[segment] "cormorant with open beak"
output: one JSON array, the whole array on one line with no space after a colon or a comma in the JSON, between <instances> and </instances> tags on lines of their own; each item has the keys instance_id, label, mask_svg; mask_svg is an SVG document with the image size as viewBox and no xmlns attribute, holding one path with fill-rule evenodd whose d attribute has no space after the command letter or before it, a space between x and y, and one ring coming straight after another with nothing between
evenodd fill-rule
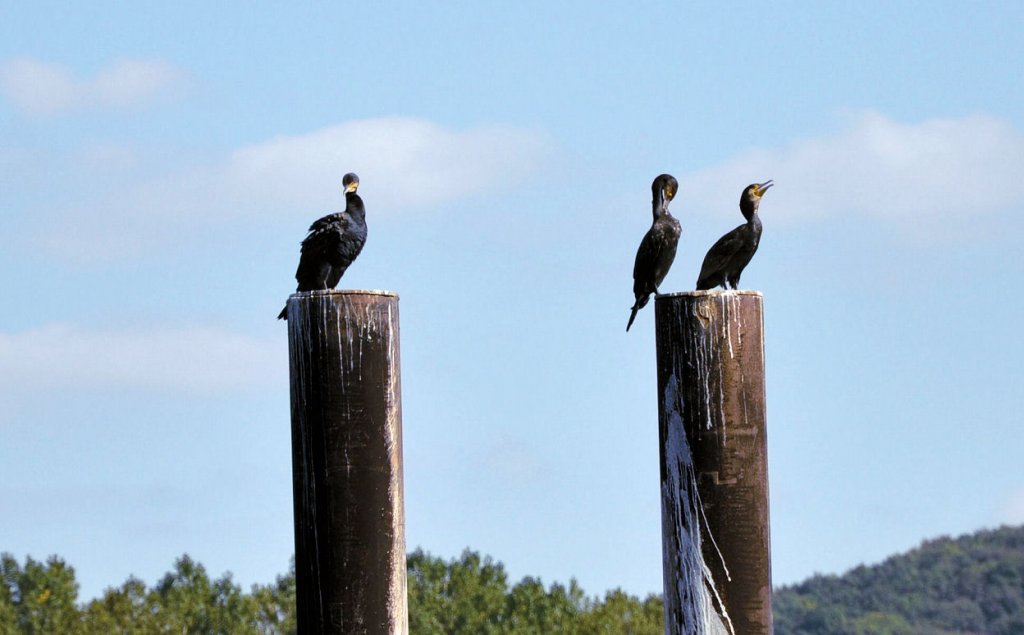
<instances>
[{"instance_id":1,"label":"cormorant with open beak","mask_svg":"<svg viewBox=\"0 0 1024 635\"><path fill-rule=\"evenodd\" d=\"M347 173L342 182L346 200L346 209L340 213L330 214L319 219L310 226L308 236L302 241L300 260L296 273L297 291L304 291L333 289L363 248L367 235L364 204L357 192L360 180L355 173ZM277 319L287 319L287 305L279 315Z\"/></svg>"},{"instance_id":2,"label":"cormorant with open beak","mask_svg":"<svg viewBox=\"0 0 1024 635\"><path fill-rule=\"evenodd\" d=\"M757 213L761 199L767 190L773 186L773 181L769 180L763 183L748 185L742 192L740 200L740 209L747 222L737 227L719 239L706 254L696 285L697 290L707 290L719 286L736 289L743 271L757 250L762 232L762 223Z\"/></svg>"},{"instance_id":3,"label":"cormorant with open beak","mask_svg":"<svg viewBox=\"0 0 1024 635\"><path fill-rule=\"evenodd\" d=\"M635 300L627 326L627 333L635 318L637 312L647 304L651 293L658 294L658 288L664 279L674 259L681 230L680 222L668 212L668 205L677 193L678 184L675 178L668 174L661 174L652 182L652 204L653 224L643 238L637 251L633 274L634 282L633 289Z\"/></svg>"}]
</instances>

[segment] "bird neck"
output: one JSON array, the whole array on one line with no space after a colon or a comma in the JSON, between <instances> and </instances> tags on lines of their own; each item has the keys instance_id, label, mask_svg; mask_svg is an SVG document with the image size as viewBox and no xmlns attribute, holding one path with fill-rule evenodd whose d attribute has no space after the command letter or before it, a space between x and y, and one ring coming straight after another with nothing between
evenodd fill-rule
<instances>
[{"instance_id":1,"label":"bird neck","mask_svg":"<svg viewBox=\"0 0 1024 635\"><path fill-rule=\"evenodd\" d=\"M354 192L346 193L346 211L350 214L356 214L360 216L365 216L365 210L363 202L360 196Z\"/></svg>"},{"instance_id":2,"label":"bird neck","mask_svg":"<svg viewBox=\"0 0 1024 635\"><path fill-rule=\"evenodd\" d=\"M668 206L661 201L659 197L655 197L652 201L652 217L656 220L660 217L665 215L669 215Z\"/></svg>"},{"instance_id":3,"label":"bird neck","mask_svg":"<svg viewBox=\"0 0 1024 635\"><path fill-rule=\"evenodd\" d=\"M761 221L757 220L758 203L743 201L740 206L741 212L748 223L759 222Z\"/></svg>"}]
</instances>

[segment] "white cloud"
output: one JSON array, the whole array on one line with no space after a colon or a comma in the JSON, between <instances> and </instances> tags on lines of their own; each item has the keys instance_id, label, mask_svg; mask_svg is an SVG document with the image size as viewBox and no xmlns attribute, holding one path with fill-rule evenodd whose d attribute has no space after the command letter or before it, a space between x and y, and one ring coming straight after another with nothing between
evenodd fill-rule
<instances>
[{"instance_id":1,"label":"white cloud","mask_svg":"<svg viewBox=\"0 0 1024 635\"><path fill-rule=\"evenodd\" d=\"M978 115L955 119L934 119L914 124L898 123L878 113L866 113L853 117L848 128L836 135L797 141L783 148L751 149L718 166L686 176L679 189L692 209L719 213L736 211L741 190L748 183L773 178L776 184L765 204L765 217L804 219L855 214L914 225L929 232L944 221L975 220L1002 212L1021 203L1014 184L1024 170L1024 135L1007 122L990 116Z\"/></svg>"},{"instance_id":2,"label":"white cloud","mask_svg":"<svg viewBox=\"0 0 1024 635\"><path fill-rule=\"evenodd\" d=\"M999 523L1015 525L1020 524L1024 524L1024 488L1012 494L1006 501L999 513L997 520Z\"/></svg>"},{"instance_id":3,"label":"white cloud","mask_svg":"<svg viewBox=\"0 0 1024 635\"><path fill-rule=\"evenodd\" d=\"M63 66L23 57L9 61L0 66L0 90L15 107L27 114L41 116L52 115L78 110L111 108L120 109L140 106L175 94L183 89L186 83L186 74L171 64L160 60L119 60L102 69L92 78L82 79L75 77L69 69Z\"/></svg>"},{"instance_id":4,"label":"white cloud","mask_svg":"<svg viewBox=\"0 0 1024 635\"><path fill-rule=\"evenodd\" d=\"M0 85L6 98L22 111L35 114L50 114L69 108L76 99L76 83L69 71L62 67L26 58L22 58L4 64L0 71Z\"/></svg>"},{"instance_id":5,"label":"white cloud","mask_svg":"<svg viewBox=\"0 0 1024 635\"><path fill-rule=\"evenodd\" d=\"M221 329L207 328L160 328L149 330L89 330L65 324L52 324L16 333L0 333L0 392L16 394L29 390L149 390L167 393L208 394L266 388L284 385L287 366L287 352L281 343L263 341Z\"/></svg>"},{"instance_id":6,"label":"white cloud","mask_svg":"<svg viewBox=\"0 0 1024 635\"><path fill-rule=\"evenodd\" d=\"M235 194L250 197L252 202L287 203L300 206L333 203L337 200L342 174L356 170L368 190L373 189L375 203L381 208L405 208L427 206L515 183L533 171L546 143L542 136L533 132L502 127L487 127L466 131L451 131L424 119L404 117L389 117L345 122L304 135L280 137L235 151L224 166L222 178L236 190Z\"/></svg>"},{"instance_id":7,"label":"white cloud","mask_svg":"<svg viewBox=\"0 0 1024 635\"><path fill-rule=\"evenodd\" d=\"M548 138L534 131L492 126L457 132L420 118L390 117L349 121L303 135L283 136L235 150L213 164L114 189L102 199L68 204L69 216L45 231L44 244L53 254L79 261L130 257L166 245L169 232L181 234L239 220L291 218L304 224L343 205L340 182L345 172L354 171L361 177L361 189L371 215L388 215L445 204L464 197L512 187L537 169L549 152Z\"/></svg>"}]
</instances>

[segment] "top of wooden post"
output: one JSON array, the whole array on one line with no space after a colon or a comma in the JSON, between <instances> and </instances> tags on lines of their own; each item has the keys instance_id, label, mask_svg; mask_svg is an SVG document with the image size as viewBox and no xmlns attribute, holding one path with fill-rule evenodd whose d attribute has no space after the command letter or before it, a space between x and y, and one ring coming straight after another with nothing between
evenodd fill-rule
<instances>
[{"instance_id":1,"label":"top of wooden post","mask_svg":"<svg viewBox=\"0 0 1024 635\"><path fill-rule=\"evenodd\" d=\"M310 297L340 295L371 295L398 298L398 293L393 291L383 290L359 290L337 289L329 290L317 290L296 292L290 295L289 299L301 297Z\"/></svg>"},{"instance_id":2,"label":"top of wooden post","mask_svg":"<svg viewBox=\"0 0 1024 635\"><path fill-rule=\"evenodd\" d=\"M656 296L656 300L684 297L704 297L724 295L751 296L764 298L761 292L753 290L696 290L690 291L666 293Z\"/></svg>"}]
</instances>

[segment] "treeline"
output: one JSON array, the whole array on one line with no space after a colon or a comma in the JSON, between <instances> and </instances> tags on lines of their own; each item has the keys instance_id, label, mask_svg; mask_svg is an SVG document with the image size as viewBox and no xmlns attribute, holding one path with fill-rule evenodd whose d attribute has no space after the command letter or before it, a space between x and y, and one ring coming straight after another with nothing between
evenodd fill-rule
<instances>
[{"instance_id":1,"label":"treeline","mask_svg":"<svg viewBox=\"0 0 1024 635\"><path fill-rule=\"evenodd\" d=\"M43 563L27 558L24 565L5 553L0 560L0 635L145 635L156 634L263 635L296 633L294 570L269 585L255 585L246 593L228 574L212 580L202 565L185 556L151 588L137 578L130 578L119 587L107 589L101 597L81 605L77 601L78 587L73 569L56 556ZM502 564L470 551L449 562L418 550L408 556L410 631L418 635L490 635L599 634L662 635L662 604L656 595L643 600L618 590L607 593L603 599L589 598L576 583L545 585L530 576L511 586Z\"/></svg>"},{"instance_id":2,"label":"treeline","mask_svg":"<svg viewBox=\"0 0 1024 635\"><path fill-rule=\"evenodd\" d=\"M1002 527L952 539L946 537L928 541L908 553L892 557L878 565L858 567L841 576L815 576L802 583L776 590L773 600L776 635L1024 635L1024 527Z\"/></svg>"},{"instance_id":3,"label":"treeline","mask_svg":"<svg viewBox=\"0 0 1024 635\"><path fill-rule=\"evenodd\" d=\"M816 576L800 584L781 588L774 593L775 634L783 635L1024 635L1024 527L1003 528L953 539L945 538L925 542L921 547L871 567L860 566L841 576ZM255 585L246 593L227 575L212 580L202 566L185 555L152 588L134 577L90 602L78 603L74 570L56 556L42 563L28 558L23 565L6 554L0 560L0 635L141 635L173 633L232 635L295 633L295 580L293 571L269 585ZM642 600L618 590L606 593L603 598L588 597L576 583L545 585L530 576L512 585L502 564L470 551L449 562L418 550L408 556L410 631L416 635L662 635L662 601L653 595Z\"/></svg>"}]
</instances>

